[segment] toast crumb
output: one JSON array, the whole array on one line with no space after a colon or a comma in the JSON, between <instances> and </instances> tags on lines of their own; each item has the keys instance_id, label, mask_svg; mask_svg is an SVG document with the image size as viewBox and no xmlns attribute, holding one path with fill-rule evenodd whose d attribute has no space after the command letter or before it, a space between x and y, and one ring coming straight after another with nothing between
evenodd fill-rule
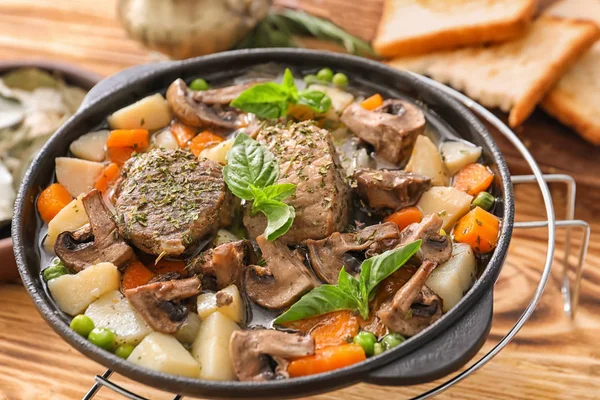
<instances>
[{"instance_id":1,"label":"toast crumb","mask_svg":"<svg viewBox=\"0 0 600 400\"><path fill-rule=\"evenodd\" d=\"M521 35L529 24L536 10L537 0L462 0L458 1L432 0L385 0L382 17L373 44L374 50L384 57L404 56L427 53L432 51L445 50L463 46L505 41Z\"/></svg>"},{"instance_id":2,"label":"toast crumb","mask_svg":"<svg viewBox=\"0 0 600 400\"><path fill-rule=\"evenodd\" d=\"M512 127L520 125L531 113L535 107L561 76L600 36L600 29L593 23L585 21L577 21L548 16L541 16L526 29L524 35L515 40L500 44L441 52L420 56L398 58L390 61L390 65L430 76L440 82L447 83L488 107L498 107L504 111L510 112L508 124Z\"/></svg>"}]
</instances>

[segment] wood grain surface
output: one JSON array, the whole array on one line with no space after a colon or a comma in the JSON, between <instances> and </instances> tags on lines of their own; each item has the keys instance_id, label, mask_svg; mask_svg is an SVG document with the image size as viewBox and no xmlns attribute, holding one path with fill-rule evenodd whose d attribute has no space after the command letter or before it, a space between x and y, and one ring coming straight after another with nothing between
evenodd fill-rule
<instances>
[{"instance_id":1,"label":"wood grain surface","mask_svg":"<svg viewBox=\"0 0 600 400\"><path fill-rule=\"evenodd\" d=\"M576 217L592 224L592 239L582 286L581 307L574 321L563 314L559 285L561 264L555 263L552 278L535 313L513 342L490 363L471 377L438 397L445 399L595 399L600 396L600 233L600 149L592 147L539 111L517 132L546 171L572 174L579 184ZM78 0L30 0L18 1L0 0L0 60L45 59L68 62L107 75L133 65L152 61L151 53L127 38L115 17L115 0ZM104 371L104 367L87 359L64 342L44 323L22 286L17 285L0 285L0 399L80 399L93 382L93 376ZM506 265L496 286L494 322L489 339L480 354L492 347L516 321L536 286L546 251L546 229L515 232ZM381 9L381 0L276 0L279 4L303 7L310 11L332 19L357 35L369 39L374 34ZM362 384L315 397L320 400L397 399L409 398L435 386L439 381L431 384L397 388ZM540 192L532 186L518 186L516 190L518 220L536 220L544 217ZM113 379L143 396L153 399L169 399L170 395L117 376ZM505 141L498 138L514 173L527 173L526 165ZM562 216L565 189L557 185L553 189L558 218ZM114 400L117 396L103 388L97 398ZM560 247L556 257L563 259Z\"/></svg>"}]
</instances>

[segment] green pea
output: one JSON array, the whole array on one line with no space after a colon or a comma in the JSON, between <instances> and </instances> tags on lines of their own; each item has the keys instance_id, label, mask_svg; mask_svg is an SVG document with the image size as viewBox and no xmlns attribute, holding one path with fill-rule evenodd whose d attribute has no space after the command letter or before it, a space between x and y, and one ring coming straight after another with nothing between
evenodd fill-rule
<instances>
[{"instance_id":1,"label":"green pea","mask_svg":"<svg viewBox=\"0 0 600 400\"><path fill-rule=\"evenodd\" d=\"M405 339L403 336L397 333L390 333L383 338L381 342L385 348L387 350L391 349L401 344Z\"/></svg>"},{"instance_id":2,"label":"green pea","mask_svg":"<svg viewBox=\"0 0 600 400\"><path fill-rule=\"evenodd\" d=\"M322 81L331 82L333 78L333 71L329 68L324 68L319 71L318 71L317 75L316 75L318 79Z\"/></svg>"},{"instance_id":3,"label":"green pea","mask_svg":"<svg viewBox=\"0 0 600 400\"><path fill-rule=\"evenodd\" d=\"M384 352L385 350L384 346L382 343L378 342L374 344L374 350L373 355L376 356Z\"/></svg>"},{"instance_id":4,"label":"green pea","mask_svg":"<svg viewBox=\"0 0 600 400\"><path fill-rule=\"evenodd\" d=\"M64 265L58 257L55 257L51 263L50 266L43 270L43 277L46 282L59 277L70 273L68 269Z\"/></svg>"},{"instance_id":5,"label":"green pea","mask_svg":"<svg viewBox=\"0 0 600 400\"><path fill-rule=\"evenodd\" d=\"M120 345L116 348L114 353L119 357L125 359L127 359L134 349L134 346L130 344L124 344Z\"/></svg>"},{"instance_id":6,"label":"green pea","mask_svg":"<svg viewBox=\"0 0 600 400\"><path fill-rule=\"evenodd\" d=\"M473 206L477 206L487 211L491 209L495 201L495 199L490 193L486 192L480 192L477 196L473 201L472 204Z\"/></svg>"},{"instance_id":7,"label":"green pea","mask_svg":"<svg viewBox=\"0 0 600 400\"><path fill-rule=\"evenodd\" d=\"M319 81L319 78L315 75L313 74L309 74L305 76L304 77L303 79L307 86L308 85L320 82Z\"/></svg>"},{"instance_id":8,"label":"green pea","mask_svg":"<svg viewBox=\"0 0 600 400\"><path fill-rule=\"evenodd\" d=\"M205 79L200 78L196 78L198 79L193 80L189 86L191 90L201 91L209 89L209 86Z\"/></svg>"},{"instance_id":9,"label":"green pea","mask_svg":"<svg viewBox=\"0 0 600 400\"><path fill-rule=\"evenodd\" d=\"M109 351L113 349L115 345L115 336L113 332L109 329L105 328L94 328L88 336L88 340L93 344L99 347Z\"/></svg>"},{"instance_id":10,"label":"green pea","mask_svg":"<svg viewBox=\"0 0 600 400\"><path fill-rule=\"evenodd\" d=\"M70 328L80 335L87 338L91 331L95 328L94 323L91 318L85 315L80 314L80 315L75 316L72 320L70 324Z\"/></svg>"},{"instance_id":11,"label":"green pea","mask_svg":"<svg viewBox=\"0 0 600 400\"><path fill-rule=\"evenodd\" d=\"M372 356L374 353L374 346L377 340L374 334L370 332L365 331L361 331L354 337L353 342L361 346L364 350L367 356Z\"/></svg>"},{"instance_id":12,"label":"green pea","mask_svg":"<svg viewBox=\"0 0 600 400\"><path fill-rule=\"evenodd\" d=\"M345 74L341 73L335 73L337 74L333 75L332 82L337 86L344 87L348 85L348 78Z\"/></svg>"}]
</instances>

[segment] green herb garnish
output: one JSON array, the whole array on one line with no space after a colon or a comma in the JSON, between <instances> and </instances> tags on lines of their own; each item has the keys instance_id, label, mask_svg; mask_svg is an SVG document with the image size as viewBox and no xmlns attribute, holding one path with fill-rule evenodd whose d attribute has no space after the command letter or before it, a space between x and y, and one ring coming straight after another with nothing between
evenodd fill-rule
<instances>
[{"instance_id":1,"label":"green herb garnish","mask_svg":"<svg viewBox=\"0 0 600 400\"><path fill-rule=\"evenodd\" d=\"M348 273L345 268L341 268L337 285L322 285L310 291L301 298L286 311L274 320L274 324L280 324L340 310L358 311L363 319L369 319L369 302L372 298L379 283L403 266L420 248L422 241L418 240L406 245L367 259L361 265L361 272L358 280Z\"/></svg>"},{"instance_id":2,"label":"green herb garnish","mask_svg":"<svg viewBox=\"0 0 600 400\"><path fill-rule=\"evenodd\" d=\"M270 82L257 84L242 92L230 105L246 112L252 113L261 118L268 119L275 119L286 116L290 105L293 104L301 104L309 107L319 113L324 113L328 111L331 106L331 100L325 93L308 89L300 91L296 87L293 76L290 70L286 69L281 84Z\"/></svg>"},{"instance_id":3,"label":"green herb garnish","mask_svg":"<svg viewBox=\"0 0 600 400\"><path fill-rule=\"evenodd\" d=\"M223 175L227 185L234 195L242 199L252 202L251 213L262 212L267 218L268 223L265 233L266 239L272 241L286 233L292 225L295 215L295 209L282 201L295 193L296 185L288 183L274 184L279 176L279 168L278 163L274 156L267 148L245 134L241 132L235 139L233 144L227 155L227 164L223 170Z\"/></svg>"}]
</instances>

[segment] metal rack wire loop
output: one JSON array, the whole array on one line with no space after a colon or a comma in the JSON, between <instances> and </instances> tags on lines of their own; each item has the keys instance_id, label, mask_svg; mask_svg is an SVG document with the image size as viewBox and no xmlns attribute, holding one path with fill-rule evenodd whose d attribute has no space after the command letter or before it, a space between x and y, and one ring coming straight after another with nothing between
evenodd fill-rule
<instances>
[{"instance_id":1,"label":"metal rack wire loop","mask_svg":"<svg viewBox=\"0 0 600 400\"><path fill-rule=\"evenodd\" d=\"M532 175L512 176L512 184L521 184L536 183L541 191L547 220L538 221L515 222L514 229L548 228L547 250L543 269L535 291L527 306L515 324L494 347L464 370L436 387L413 398L412 400L428 399L448 389L469 376L481 368L509 344L533 313L549 280L556 244L556 228L566 229L561 291L564 302L564 310L572 319L576 314L584 265L590 238L590 228L587 222L574 219L576 185L573 177L558 174L544 175L536 161L526 147L508 127L492 113L466 96L444 85L430 79L415 74L415 77L451 96L493 126L513 144L532 170ZM95 377L95 383L82 400L91 400L103 386L131 400L149 400L119 386L109 380L113 372L107 369L103 375ZM566 219L556 221L552 199L548 183L564 183L567 187ZM580 246L573 284L568 273L571 268L569 258L571 251L571 231L574 228L581 230L583 239ZM181 400L182 396L176 395L173 400Z\"/></svg>"}]
</instances>

